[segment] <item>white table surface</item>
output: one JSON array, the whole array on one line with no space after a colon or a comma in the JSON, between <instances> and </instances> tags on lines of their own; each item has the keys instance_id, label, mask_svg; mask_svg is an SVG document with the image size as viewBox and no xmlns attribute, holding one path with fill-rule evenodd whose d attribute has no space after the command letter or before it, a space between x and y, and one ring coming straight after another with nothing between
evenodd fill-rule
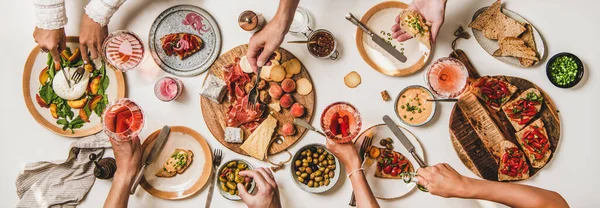
<instances>
[{"instance_id":1,"label":"white table surface","mask_svg":"<svg viewBox=\"0 0 600 208\"><path fill-rule=\"evenodd\" d=\"M598 121L592 119L600 116L596 107L600 87L597 82L600 76L595 67L600 67L598 56L600 25L599 2L591 0L560 1L556 0L537 0L523 1L512 0L504 2L506 7L520 14L534 24L545 39L548 56L567 51L578 55L585 64L585 78L576 88L560 90L549 82L545 74L546 57L542 64L530 69L517 68L498 61L484 51L473 38L459 41L458 47L464 50L477 70L484 75L508 75L526 78L544 89L554 101L560 111L563 135L556 156L539 174L523 183L556 191L563 195L572 207L598 207L597 188L600 184L600 158L595 150L600 144L598 138L592 137L593 129L599 127ZM16 177L26 163L44 160L65 160L69 145L75 140L57 136L36 123L25 107L21 86L22 71L28 54L35 45L32 35L35 17L31 0L10 1L3 0L0 12L3 18L0 36L3 44L0 53L2 67L1 83L3 95L0 104L3 113L0 120L0 163L3 169L0 173L0 207L13 207L18 201L14 184ZM281 45L296 55L311 73L317 95L316 116L330 103L341 100L353 103L362 113L365 127L380 123L384 114L394 115L393 102L382 102L379 92L386 89L393 97L406 86L416 84L424 85L423 70L412 76L400 78L383 75L370 68L360 57L355 46L355 27L343 18L347 11L359 17L378 1L368 0L303 0L299 3L313 15L317 28L329 29L338 39L342 57L338 61L318 60L309 55L303 45L285 44ZM128 96L142 105L148 119L140 137L144 138L163 125L185 125L197 131L206 138L211 147L225 149L212 136L203 122L198 93L205 75L182 79L186 90L176 102L164 103L154 97L153 88L155 80L166 75L149 56L136 70L126 73ZM241 31L235 20L241 11L249 9L262 13L269 19L274 15L278 1L259 0L255 1L237 0L174 1L160 0L151 1L128 0L115 15L109 27L110 31L125 29L134 31L146 42L151 24L161 11L178 4L191 4L199 6L210 12L220 25L223 41L221 53L246 42L252 34ZM428 164L447 162L464 175L475 177L460 161L451 145L448 132L448 122L452 104L441 104L440 112L429 126L409 129L418 136L426 152ZM304 192L294 185L287 168L276 174L284 207L347 207L352 186L347 179L341 179L333 190L325 194L312 194ZM449 55L454 31L459 24L466 27L476 9L492 4L492 0L448 0L445 24L441 30L432 60ZM383 207L423 206L428 207L481 207L476 200L447 199L420 192L414 192L400 199L380 202ZM187 199L172 201L156 198L140 189L130 200L131 207L203 207L206 199L207 191L204 187L199 193ZM80 207L98 207L102 205L111 185L111 181L97 180ZM67 0L68 25L66 31L69 36L79 35L79 25L84 1ZM364 78L360 87L349 89L343 83L343 76L354 69ZM305 144L325 141L317 134L310 132L289 150L293 153ZM244 203L228 201L215 192L212 203L214 207L244 207ZM225 159L242 158L249 160L257 168L268 164L225 150ZM301 38L288 35L286 41ZM318 126L318 119L313 119L313 124Z\"/></svg>"}]
</instances>

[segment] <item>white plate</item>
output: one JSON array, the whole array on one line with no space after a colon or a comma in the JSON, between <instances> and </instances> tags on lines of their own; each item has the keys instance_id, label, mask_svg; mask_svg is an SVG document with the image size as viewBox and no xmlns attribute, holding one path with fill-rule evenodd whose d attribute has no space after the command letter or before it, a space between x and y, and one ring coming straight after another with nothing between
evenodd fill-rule
<instances>
[{"instance_id":1,"label":"white plate","mask_svg":"<svg viewBox=\"0 0 600 208\"><path fill-rule=\"evenodd\" d=\"M383 199L393 199L401 197L411 192L416 187L416 183L406 183L401 179L390 179L378 178L374 176L377 165L375 161L369 168L365 167L365 176L376 198ZM368 132L373 132L373 139L372 146L382 147L379 143L379 141L388 137L393 140L394 151L398 152L405 156L411 163L415 172L419 167L417 162L395 136L391 130L384 124L379 124L373 126L366 130L359 136L355 142L355 146L359 149L365 136ZM400 126L398 126L414 146L417 154L426 162L423 150L417 138L408 130Z\"/></svg>"},{"instance_id":2,"label":"white plate","mask_svg":"<svg viewBox=\"0 0 600 208\"><path fill-rule=\"evenodd\" d=\"M491 55L499 48L497 40L492 40L485 37L482 31L478 30L472 28L473 34L479 44L484 50L495 58L505 63L524 68L519 62L517 58L513 57L498 57ZM536 30L535 26L525 19L518 14L506 8L502 8L502 13L511 18L519 22L523 23L527 23L531 25L533 29L533 35L538 55L539 55L540 61L536 62L532 67L539 64L545 55L545 44L541 36L537 30ZM473 20L489 7L483 7L476 12L473 16L472 20Z\"/></svg>"},{"instance_id":3,"label":"white plate","mask_svg":"<svg viewBox=\"0 0 600 208\"><path fill-rule=\"evenodd\" d=\"M399 42L394 39L390 40L391 44L396 46L396 49L404 53L407 58L405 63L400 62L378 45L372 41L370 36L358 28L357 41L357 46L361 55L370 66L381 73L391 76L407 76L416 72L424 67L430 56L430 49L423 45L415 38L403 42ZM388 32L391 35L391 27L396 24L395 19L408 5L401 2L388 1L374 6L360 19L372 32L387 41L392 36L387 36ZM382 31L386 32L382 35Z\"/></svg>"},{"instance_id":4,"label":"white plate","mask_svg":"<svg viewBox=\"0 0 600 208\"><path fill-rule=\"evenodd\" d=\"M57 119L54 119L51 114L49 108L42 108L36 101L36 95L39 91L40 85L38 77L41 71L47 66L48 54L44 53L40 53L40 49L36 46L30 54L24 69L23 78L23 88L24 98L29 111L37 122L54 133L67 137L82 137L97 133L102 130L101 121L100 117L93 113L89 116L90 123L85 123L83 127L74 130L74 134L69 129L62 131L62 125L56 124ZM107 65L106 66L106 74L109 78L109 85L106 92L110 104L119 98L123 98L125 94L125 84L122 72L114 70ZM68 37L67 46L70 47L72 51L79 47L78 37ZM78 115L79 111L78 109L72 109L75 117ZM63 76L59 70L55 76Z\"/></svg>"},{"instance_id":5,"label":"white plate","mask_svg":"<svg viewBox=\"0 0 600 208\"><path fill-rule=\"evenodd\" d=\"M141 184L144 189L155 196L166 199L177 199L184 198L191 195L200 190L207 181L211 171L212 156L207 143L198 133L186 127L173 126L162 150L152 163L148 166L144 173ZM170 178L158 177L154 175L162 168L164 163L169 159L171 155L177 148L189 150L193 151L193 159L191 164L183 174L178 174ZM143 145L144 151L144 159L149 153L160 131L158 129L145 140Z\"/></svg>"}]
</instances>

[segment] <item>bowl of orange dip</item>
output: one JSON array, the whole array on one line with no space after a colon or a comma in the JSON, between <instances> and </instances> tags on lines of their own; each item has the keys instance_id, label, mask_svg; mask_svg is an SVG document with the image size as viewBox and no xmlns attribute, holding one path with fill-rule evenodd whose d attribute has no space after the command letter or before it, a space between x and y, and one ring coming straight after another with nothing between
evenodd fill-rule
<instances>
[{"instance_id":1,"label":"bowl of orange dip","mask_svg":"<svg viewBox=\"0 0 600 208\"><path fill-rule=\"evenodd\" d=\"M416 127L424 125L430 121L431 121L435 113L437 105L436 102L427 101L427 99L434 99L433 93L428 89L422 86L418 85L411 85L402 90L398 95L395 101L395 110L396 114L404 124Z\"/></svg>"}]
</instances>

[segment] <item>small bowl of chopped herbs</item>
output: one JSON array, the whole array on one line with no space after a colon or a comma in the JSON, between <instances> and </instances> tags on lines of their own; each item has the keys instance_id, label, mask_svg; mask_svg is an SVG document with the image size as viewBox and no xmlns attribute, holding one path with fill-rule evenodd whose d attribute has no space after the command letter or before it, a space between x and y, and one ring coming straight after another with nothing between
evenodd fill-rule
<instances>
[{"instance_id":1,"label":"small bowl of chopped herbs","mask_svg":"<svg viewBox=\"0 0 600 208\"><path fill-rule=\"evenodd\" d=\"M554 55L549 61L546 66L546 70L547 76L551 83L556 86L560 88L570 88L578 84L583 77L584 73L584 67L581 61L578 57L570 53L565 52Z\"/></svg>"}]
</instances>

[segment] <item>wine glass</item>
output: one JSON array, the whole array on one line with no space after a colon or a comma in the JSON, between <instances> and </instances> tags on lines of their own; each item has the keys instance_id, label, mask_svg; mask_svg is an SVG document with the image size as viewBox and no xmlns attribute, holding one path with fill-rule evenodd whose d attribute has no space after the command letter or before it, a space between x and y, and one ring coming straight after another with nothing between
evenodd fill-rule
<instances>
[{"instance_id":1,"label":"wine glass","mask_svg":"<svg viewBox=\"0 0 600 208\"><path fill-rule=\"evenodd\" d=\"M321 116L321 127L328 138L333 140L338 143L345 143L350 142L359 134L362 124L361 116L354 106L349 103L345 102L335 102L326 107Z\"/></svg>"},{"instance_id":2,"label":"wine glass","mask_svg":"<svg viewBox=\"0 0 600 208\"><path fill-rule=\"evenodd\" d=\"M136 103L129 99L125 98L122 98L117 100L105 110L102 118L103 124L103 129L106 135L111 138L115 139L117 141L128 141L135 137L139 135L144 125L144 115L142 110Z\"/></svg>"}]
</instances>

